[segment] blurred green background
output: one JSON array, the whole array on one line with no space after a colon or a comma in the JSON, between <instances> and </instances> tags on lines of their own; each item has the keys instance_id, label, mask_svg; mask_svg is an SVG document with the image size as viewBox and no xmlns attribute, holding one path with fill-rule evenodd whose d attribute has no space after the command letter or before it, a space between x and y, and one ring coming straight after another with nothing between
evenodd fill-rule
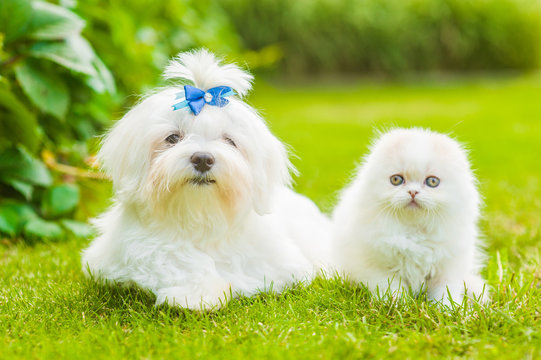
<instances>
[{"instance_id":1,"label":"blurred green background","mask_svg":"<svg viewBox=\"0 0 541 360\"><path fill-rule=\"evenodd\" d=\"M0 0L0 235L5 242L62 239L71 235L87 238L93 234L86 220L106 207L110 193L109 182L102 178L93 161L99 136L137 100L137 95L161 84L160 74L168 59L180 51L203 47L247 67L257 75L255 94L250 100L268 119L271 127L303 160L293 160L302 172L297 188L312 197L326 212L332 208L336 191L344 184L356 161L365 150L372 128L403 123L404 116L413 124L420 124L444 131L453 131L474 104L463 98L475 83L497 87L522 74L535 73L540 65L541 43L541 2L536 0L297 0L198 0L112 0L58 1ZM465 107L450 105L442 111L447 125L423 123L424 114L431 112L437 102L466 101ZM525 93L510 94L522 99L537 86L537 78L530 75ZM455 87L449 98L438 98L436 89ZM424 87L429 98L425 102L413 97ZM479 131L491 124L478 122ZM356 125L360 122L366 125L361 131Z\"/></svg>"}]
</instances>

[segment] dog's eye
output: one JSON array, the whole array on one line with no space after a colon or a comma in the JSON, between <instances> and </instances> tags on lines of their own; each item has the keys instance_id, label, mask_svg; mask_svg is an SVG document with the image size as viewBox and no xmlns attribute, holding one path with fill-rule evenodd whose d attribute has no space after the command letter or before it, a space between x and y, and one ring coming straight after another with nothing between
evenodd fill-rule
<instances>
[{"instance_id":1,"label":"dog's eye","mask_svg":"<svg viewBox=\"0 0 541 360\"><path fill-rule=\"evenodd\" d=\"M171 144L175 144L177 143L181 140L181 136L178 134L171 134L164 140L168 143Z\"/></svg>"},{"instance_id":2,"label":"dog's eye","mask_svg":"<svg viewBox=\"0 0 541 360\"><path fill-rule=\"evenodd\" d=\"M232 146L236 148L237 146L235 142L230 138L226 136L224 136L224 140Z\"/></svg>"},{"instance_id":3,"label":"dog's eye","mask_svg":"<svg viewBox=\"0 0 541 360\"><path fill-rule=\"evenodd\" d=\"M404 183L404 179L403 176L396 174L392 176L391 175L390 180L391 184L395 186L402 185L400 184Z\"/></svg>"}]
</instances>

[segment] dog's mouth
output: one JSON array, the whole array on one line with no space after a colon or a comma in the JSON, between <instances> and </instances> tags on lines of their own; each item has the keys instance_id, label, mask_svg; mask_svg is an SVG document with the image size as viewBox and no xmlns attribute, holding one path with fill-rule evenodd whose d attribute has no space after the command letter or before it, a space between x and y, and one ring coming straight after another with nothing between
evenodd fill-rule
<instances>
[{"instance_id":1,"label":"dog's mouth","mask_svg":"<svg viewBox=\"0 0 541 360\"><path fill-rule=\"evenodd\" d=\"M188 183L193 185L200 186L211 185L216 183L216 180L206 177L196 177L188 179Z\"/></svg>"}]
</instances>

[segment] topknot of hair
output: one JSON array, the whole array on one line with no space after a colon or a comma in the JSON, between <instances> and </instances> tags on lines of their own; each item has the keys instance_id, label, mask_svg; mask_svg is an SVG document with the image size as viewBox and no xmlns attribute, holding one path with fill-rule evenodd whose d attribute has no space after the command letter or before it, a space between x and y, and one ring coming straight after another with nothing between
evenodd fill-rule
<instances>
[{"instance_id":1,"label":"topknot of hair","mask_svg":"<svg viewBox=\"0 0 541 360\"><path fill-rule=\"evenodd\" d=\"M163 74L164 78L170 80L181 79L191 81L195 87L205 90L218 86L228 86L235 90L238 95L242 97L248 93L252 86L253 76L234 64L223 64L222 60L218 58L212 53L205 49L179 53L174 59L170 61Z\"/></svg>"}]
</instances>

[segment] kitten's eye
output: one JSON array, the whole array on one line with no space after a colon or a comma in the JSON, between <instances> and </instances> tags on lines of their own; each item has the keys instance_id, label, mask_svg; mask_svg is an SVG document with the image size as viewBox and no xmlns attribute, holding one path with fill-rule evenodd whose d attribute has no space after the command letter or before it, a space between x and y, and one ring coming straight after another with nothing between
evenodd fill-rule
<instances>
[{"instance_id":1,"label":"kitten's eye","mask_svg":"<svg viewBox=\"0 0 541 360\"><path fill-rule=\"evenodd\" d=\"M430 176L425 179L425 184L430 187L434 188L438 186L440 183L440 179L434 176Z\"/></svg>"},{"instance_id":2,"label":"kitten's eye","mask_svg":"<svg viewBox=\"0 0 541 360\"><path fill-rule=\"evenodd\" d=\"M237 146L235 142L230 138L228 136L224 136L223 139L232 146L236 148L237 148Z\"/></svg>"},{"instance_id":3,"label":"kitten's eye","mask_svg":"<svg viewBox=\"0 0 541 360\"><path fill-rule=\"evenodd\" d=\"M179 142L182 138L180 134L171 134L164 140L168 143L171 144L175 144Z\"/></svg>"},{"instance_id":4,"label":"kitten's eye","mask_svg":"<svg viewBox=\"0 0 541 360\"><path fill-rule=\"evenodd\" d=\"M392 185L396 186L400 185L404 183L404 178L400 175L397 174L390 177L390 181Z\"/></svg>"}]
</instances>

